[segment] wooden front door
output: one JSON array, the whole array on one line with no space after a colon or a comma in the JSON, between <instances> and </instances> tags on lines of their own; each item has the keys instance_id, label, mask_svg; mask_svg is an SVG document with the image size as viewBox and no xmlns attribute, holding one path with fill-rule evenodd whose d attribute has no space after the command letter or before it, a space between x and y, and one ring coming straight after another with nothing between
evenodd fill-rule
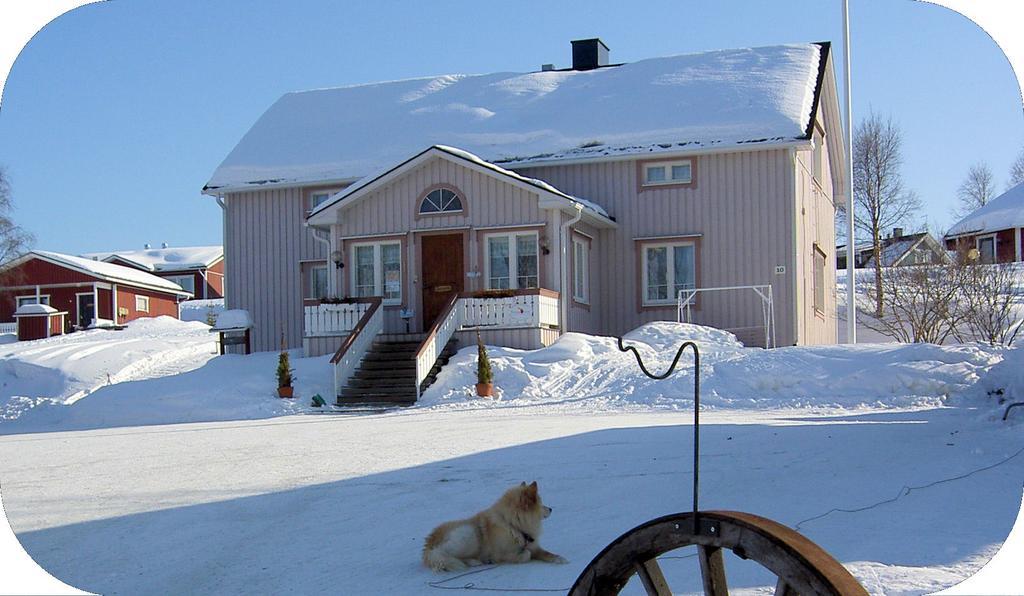
<instances>
[{"instance_id":1,"label":"wooden front door","mask_svg":"<svg viewBox=\"0 0 1024 596\"><path fill-rule=\"evenodd\" d=\"M448 302L452 295L463 291L465 274L464 265L463 240L462 234L422 236L421 240L421 259L420 266L421 276L423 320L424 331L429 330Z\"/></svg>"}]
</instances>

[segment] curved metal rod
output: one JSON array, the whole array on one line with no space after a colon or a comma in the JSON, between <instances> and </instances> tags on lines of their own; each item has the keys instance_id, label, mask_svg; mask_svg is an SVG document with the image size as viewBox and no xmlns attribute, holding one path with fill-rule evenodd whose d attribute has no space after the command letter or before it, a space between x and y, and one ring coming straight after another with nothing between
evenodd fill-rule
<instances>
[{"instance_id":1,"label":"curved metal rod","mask_svg":"<svg viewBox=\"0 0 1024 596\"><path fill-rule=\"evenodd\" d=\"M1007 420L1007 418L1011 409L1018 406L1024 406L1024 402L1015 402L1017 403L1010 404L1006 409L1004 413L1004 415L1002 419L1003 421Z\"/></svg>"},{"instance_id":2,"label":"curved metal rod","mask_svg":"<svg viewBox=\"0 0 1024 596\"><path fill-rule=\"evenodd\" d=\"M693 533L698 535L700 527L698 523L699 512L698 505L699 481L699 419L700 397L700 355L698 345L691 341L686 341L679 347L675 356L667 371L659 375L651 373L645 365L637 349L632 346L624 346L622 338L618 336L617 341L618 349L623 352L632 352L643 373L654 380L663 380L669 377L674 371L683 353L687 347L693 348L694 356L694 421L693 506Z\"/></svg>"}]
</instances>

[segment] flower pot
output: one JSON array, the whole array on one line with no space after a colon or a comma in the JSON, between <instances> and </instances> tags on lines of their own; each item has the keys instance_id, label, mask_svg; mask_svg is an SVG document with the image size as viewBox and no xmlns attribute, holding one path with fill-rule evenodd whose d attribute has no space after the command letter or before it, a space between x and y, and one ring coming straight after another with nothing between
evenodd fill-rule
<instances>
[{"instance_id":1,"label":"flower pot","mask_svg":"<svg viewBox=\"0 0 1024 596\"><path fill-rule=\"evenodd\" d=\"M481 397L489 397L493 396L493 383L477 383L476 386L477 395Z\"/></svg>"},{"instance_id":2,"label":"flower pot","mask_svg":"<svg viewBox=\"0 0 1024 596\"><path fill-rule=\"evenodd\" d=\"M284 398L292 398L293 394L294 388L290 386L285 387L278 387L278 393L279 397Z\"/></svg>"}]
</instances>

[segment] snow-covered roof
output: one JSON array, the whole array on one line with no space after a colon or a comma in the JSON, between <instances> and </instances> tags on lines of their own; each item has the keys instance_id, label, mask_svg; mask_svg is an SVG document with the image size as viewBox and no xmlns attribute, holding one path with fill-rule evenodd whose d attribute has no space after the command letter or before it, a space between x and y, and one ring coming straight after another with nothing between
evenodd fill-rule
<instances>
[{"instance_id":1,"label":"snow-covered roof","mask_svg":"<svg viewBox=\"0 0 1024 596\"><path fill-rule=\"evenodd\" d=\"M126 284L142 288L157 290L184 296L192 296L178 285L166 279L133 268L55 252L38 250L34 250L8 264L8 268L14 266L34 257L110 282Z\"/></svg>"},{"instance_id":2,"label":"snow-covered roof","mask_svg":"<svg viewBox=\"0 0 1024 596\"><path fill-rule=\"evenodd\" d=\"M14 316L35 315L47 315L57 313L57 309L45 304L37 303L33 303L29 304L24 304L15 311Z\"/></svg>"},{"instance_id":3,"label":"snow-covered roof","mask_svg":"<svg viewBox=\"0 0 1024 596\"><path fill-rule=\"evenodd\" d=\"M1024 182L1008 190L954 224L946 233L946 237L991 232L1018 227L1024 227Z\"/></svg>"},{"instance_id":4,"label":"snow-covered roof","mask_svg":"<svg viewBox=\"0 0 1024 596\"><path fill-rule=\"evenodd\" d=\"M176 247L135 250L86 253L81 257L95 260L108 261L117 258L134 264L138 267L149 271L172 271L207 268L224 256L223 246L199 246L197 247Z\"/></svg>"},{"instance_id":5,"label":"snow-covered roof","mask_svg":"<svg viewBox=\"0 0 1024 596\"><path fill-rule=\"evenodd\" d=\"M815 98L823 49L815 43L727 50L649 59L619 66L583 71L554 71L441 76L290 93L283 96L263 114L210 177L207 191L320 181L352 181L393 164L429 145L455 145L492 163L509 166L560 160L776 143L806 138Z\"/></svg>"},{"instance_id":6,"label":"snow-covered roof","mask_svg":"<svg viewBox=\"0 0 1024 596\"><path fill-rule=\"evenodd\" d=\"M604 208L592 201L568 194L541 180L525 176L488 162L469 152L458 148L440 145L435 145L385 169L367 176L331 196L328 200L316 207L309 215L311 223L317 223L313 216L327 210L347 199L351 199L372 185L383 182L402 170L412 167L416 162L429 154L438 155L446 154L497 174L528 185L579 205L585 212L589 211L591 216L596 216L601 223L614 226L613 220Z\"/></svg>"}]
</instances>

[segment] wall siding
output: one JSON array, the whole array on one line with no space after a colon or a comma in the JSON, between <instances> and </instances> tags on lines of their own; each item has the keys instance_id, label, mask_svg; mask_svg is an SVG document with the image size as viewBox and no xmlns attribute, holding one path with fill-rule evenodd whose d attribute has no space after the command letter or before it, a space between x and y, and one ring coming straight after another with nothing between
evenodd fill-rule
<instances>
[{"instance_id":1,"label":"wall siding","mask_svg":"<svg viewBox=\"0 0 1024 596\"><path fill-rule=\"evenodd\" d=\"M270 351L279 349L282 333L288 349L302 346L302 301L300 260L327 259L327 249L303 226L308 194L315 189L285 188L232 193L225 196L225 269L231 272L225 278L226 294L226 308L248 310L255 324L251 332L252 350L257 351Z\"/></svg>"},{"instance_id":2,"label":"wall siding","mask_svg":"<svg viewBox=\"0 0 1024 596\"><path fill-rule=\"evenodd\" d=\"M620 335L648 321L676 320L676 307L641 308L638 290L640 279L637 238L699 234L698 281L700 287L764 284L773 285L778 346L797 343L794 321L795 236L792 224L795 210L793 162L787 149L703 155L696 157L694 186L637 190L637 166L635 160L519 169L522 174L542 179L568 193L585 197L600 204L617 219L618 229L600 231L595 237L593 277L597 305L590 312L602 334ZM703 295L693 322L737 330L740 334L763 338L760 300L751 292L731 292ZM786 274L775 275L776 265L786 266Z\"/></svg>"}]
</instances>

